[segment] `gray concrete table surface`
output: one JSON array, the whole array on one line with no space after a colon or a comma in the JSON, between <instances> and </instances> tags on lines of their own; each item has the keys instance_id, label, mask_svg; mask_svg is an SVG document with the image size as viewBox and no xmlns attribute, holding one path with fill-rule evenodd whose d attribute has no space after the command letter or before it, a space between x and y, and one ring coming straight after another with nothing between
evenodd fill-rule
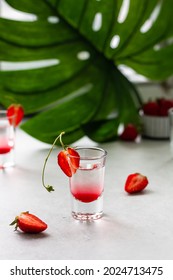
<instances>
[{"instance_id":1,"label":"gray concrete table surface","mask_svg":"<svg viewBox=\"0 0 173 280\"><path fill-rule=\"evenodd\" d=\"M53 259L60 260L105 260L109 259L114 260L173 259L173 157L170 151L170 144L168 140L160 141L142 139L139 143L133 143L117 141L98 145L108 151L106 166L104 200L104 215L102 219L92 222L80 222L73 219L70 212L70 196L68 178L62 172L56 163L56 158L60 148L54 149L48 161L45 180L56 188L54 192L49 193L42 187L41 174L44 160L51 146L35 139L25 133L18 128L16 138L16 166L5 171L0 170L0 207L1 211L0 220L1 227L0 236L0 260L24 260L28 259L39 260L49 260ZM25 234L19 231L15 232L9 225L16 215L25 210L38 216L48 224L48 229L40 234ZM124 184L128 175L135 172L139 172L148 177L149 184L143 192L135 195L128 195L124 190ZM97 145L85 137L74 145Z\"/></svg>"}]
</instances>

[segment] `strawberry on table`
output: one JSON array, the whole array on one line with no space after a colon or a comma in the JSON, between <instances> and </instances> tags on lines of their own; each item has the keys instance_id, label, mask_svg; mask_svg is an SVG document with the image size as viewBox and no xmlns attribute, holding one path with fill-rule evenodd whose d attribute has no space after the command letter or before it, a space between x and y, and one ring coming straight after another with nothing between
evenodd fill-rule
<instances>
[{"instance_id":1,"label":"strawberry on table","mask_svg":"<svg viewBox=\"0 0 173 280\"><path fill-rule=\"evenodd\" d=\"M13 222L9 225L15 225L15 230L19 229L18 228L22 231L26 233L39 233L47 229L47 224L40 219L36 216L27 212L23 212L18 216L17 216Z\"/></svg>"},{"instance_id":2,"label":"strawberry on table","mask_svg":"<svg viewBox=\"0 0 173 280\"><path fill-rule=\"evenodd\" d=\"M24 116L24 110L22 106L23 105L17 104L11 104L7 109L7 115L9 118L10 123L15 127L19 125L19 124L22 120ZM13 120L9 117L13 117L11 116L15 116Z\"/></svg>"},{"instance_id":3,"label":"strawberry on table","mask_svg":"<svg viewBox=\"0 0 173 280\"><path fill-rule=\"evenodd\" d=\"M135 125L130 123L126 125L125 126L123 131L120 135L120 139L126 141L133 141L137 138L138 134L138 131Z\"/></svg>"},{"instance_id":4,"label":"strawberry on table","mask_svg":"<svg viewBox=\"0 0 173 280\"><path fill-rule=\"evenodd\" d=\"M130 174L127 178L125 184L125 191L131 194L131 193L135 193L140 192L148 185L148 181L147 177L139 173L132 173L134 174Z\"/></svg>"}]
</instances>

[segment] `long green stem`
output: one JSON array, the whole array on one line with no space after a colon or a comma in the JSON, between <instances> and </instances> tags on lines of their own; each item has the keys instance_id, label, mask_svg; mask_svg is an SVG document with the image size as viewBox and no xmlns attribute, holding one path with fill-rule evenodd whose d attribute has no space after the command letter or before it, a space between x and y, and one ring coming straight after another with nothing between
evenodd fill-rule
<instances>
[{"instance_id":1,"label":"long green stem","mask_svg":"<svg viewBox=\"0 0 173 280\"><path fill-rule=\"evenodd\" d=\"M54 190L53 186L47 185L46 186L44 178L45 176L45 170L48 159L58 139L60 139L60 144L61 142L62 147L64 147L64 145L62 141L62 135L66 133L65 132L61 132L59 136L57 137L56 138L53 143L51 149L49 151L44 163L42 173L42 183L44 187L45 187L48 192L54 191Z\"/></svg>"}]
</instances>

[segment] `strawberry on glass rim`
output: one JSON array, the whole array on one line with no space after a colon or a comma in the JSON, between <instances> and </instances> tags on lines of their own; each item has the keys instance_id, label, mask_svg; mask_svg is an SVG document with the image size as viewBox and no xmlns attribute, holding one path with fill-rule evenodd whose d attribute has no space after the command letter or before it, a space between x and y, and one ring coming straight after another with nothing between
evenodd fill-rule
<instances>
[{"instance_id":1,"label":"strawberry on glass rim","mask_svg":"<svg viewBox=\"0 0 173 280\"><path fill-rule=\"evenodd\" d=\"M72 177L73 174L76 173L77 170L79 166L79 154L73 148L67 147L59 153L57 157L57 161L59 165L62 170L68 177Z\"/></svg>"},{"instance_id":2,"label":"strawberry on glass rim","mask_svg":"<svg viewBox=\"0 0 173 280\"><path fill-rule=\"evenodd\" d=\"M17 104L11 104L7 109L7 116L9 119L10 124L14 126L15 127L17 127L22 120L24 116L24 110L22 106L23 105ZM10 118L13 116L14 116L14 118Z\"/></svg>"},{"instance_id":3,"label":"strawberry on glass rim","mask_svg":"<svg viewBox=\"0 0 173 280\"><path fill-rule=\"evenodd\" d=\"M62 135L66 133L62 131L54 141L50 150L45 160L42 173L42 183L48 192L54 191L54 190L53 186L47 185L45 184L44 180L44 176L46 164L49 157L58 139L63 149L63 150L58 153L57 158L57 162L61 169L65 174L66 176L71 177L76 172L79 167L80 157L77 151L73 148L69 147L65 145L64 144L62 140Z\"/></svg>"}]
</instances>

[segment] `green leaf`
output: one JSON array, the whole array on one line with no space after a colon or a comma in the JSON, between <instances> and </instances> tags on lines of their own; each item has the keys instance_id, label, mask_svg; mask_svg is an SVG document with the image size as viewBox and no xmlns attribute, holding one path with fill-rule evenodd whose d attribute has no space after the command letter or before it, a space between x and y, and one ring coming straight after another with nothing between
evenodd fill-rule
<instances>
[{"instance_id":1,"label":"green leaf","mask_svg":"<svg viewBox=\"0 0 173 280\"><path fill-rule=\"evenodd\" d=\"M0 103L6 107L13 103L22 103L26 115L34 114L20 127L34 137L44 142L51 143L61 131L66 131L65 140L69 144L76 141L85 135L98 142L112 141L118 138L118 128L121 123L139 123L138 111L142 102L140 94L135 87L121 72L119 66L124 64L132 68L138 73L152 80L162 81L173 74L173 63L170 59L173 55L173 46L172 41L173 33L172 0L163 1L153 0L145 0L141 1L131 0L126 15L122 18L122 10L125 2L121 0L38 0L29 0L6 0L7 4L19 11L34 16L33 20L20 21L6 18L0 18L0 60L8 66L8 62L14 69L0 69L0 88L1 96Z\"/></svg>"},{"instance_id":2,"label":"green leaf","mask_svg":"<svg viewBox=\"0 0 173 280\"><path fill-rule=\"evenodd\" d=\"M88 137L90 137L93 141L98 142L106 142L116 140L118 137L118 130L119 122L117 118L114 119L108 120L106 120L94 121L86 124L86 125L83 126L83 129Z\"/></svg>"}]
</instances>

